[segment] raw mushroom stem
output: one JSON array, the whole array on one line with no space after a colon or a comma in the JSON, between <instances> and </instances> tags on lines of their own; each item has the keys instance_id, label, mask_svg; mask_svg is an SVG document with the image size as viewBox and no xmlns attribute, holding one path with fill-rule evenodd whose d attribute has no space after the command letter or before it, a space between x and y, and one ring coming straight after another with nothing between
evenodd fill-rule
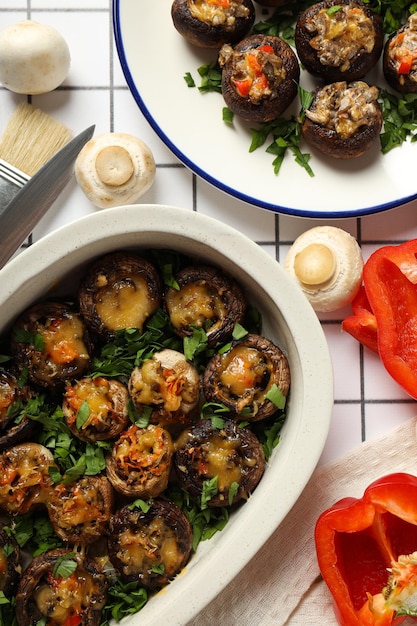
<instances>
[{"instance_id":1,"label":"raw mushroom stem","mask_svg":"<svg viewBox=\"0 0 417 626\"><path fill-rule=\"evenodd\" d=\"M124 147L113 145L104 148L99 152L96 158L95 165L96 172L102 182L108 185L116 187L123 185L131 178L134 172L134 165L131 157L129 153Z\"/></svg>"},{"instance_id":2,"label":"raw mushroom stem","mask_svg":"<svg viewBox=\"0 0 417 626\"><path fill-rule=\"evenodd\" d=\"M319 243L313 243L308 245L296 255L294 262L294 270L298 279L303 283L312 287L322 285L330 280L334 275L336 268L336 260L333 251L326 245Z\"/></svg>"}]
</instances>

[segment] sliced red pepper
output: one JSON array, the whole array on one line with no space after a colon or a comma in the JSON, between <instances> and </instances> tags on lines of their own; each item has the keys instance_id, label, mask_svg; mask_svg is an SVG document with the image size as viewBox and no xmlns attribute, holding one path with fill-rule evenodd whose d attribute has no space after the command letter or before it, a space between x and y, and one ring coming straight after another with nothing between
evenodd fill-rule
<instances>
[{"instance_id":1,"label":"sliced red pepper","mask_svg":"<svg viewBox=\"0 0 417 626\"><path fill-rule=\"evenodd\" d=\"M242 97L247 97L251 88L252 84L252 79L248 78L244 80L235 80L233 81L236 88L239 93Z\"/></svg>"},{"instance_id":2,"label":"sliced red pepper","mask_svg":"<svg viewBox=\"0 0 417 626\"><path fill-rule=\"evenodd\" d=\"M351 303L354 315L347 317L342 322L342 330L350 334L362 344L374 352L378 354L377 325L376 319L371 309L363 284Z\"/></svg>"},{"instance_id":3,"label":"sliced red pepper","mask_svg":"<svg viewBox=\"0 0 417 626\"><path fill-rule=\"evenodd\" d=\"M399 624L405 619L405 615L397 615L406 605L409 598L415 598L417 566L406 563L407 575L401 578L407 583L400 589L391 583L395 574L395 566L401 556L410 555L417 561L417 540L417 477L404 473L396 473L384 477L372 483L365 491L361 499L345 498L323 512L317 521L315 531L315 541L318 563L323 577L332 595L337 619L342 626L384 626ZM388 570L393 566L393 574Z\"/></svg>"},{"instance_id":4,"label":"sliced red pepper","mask_svg":"<svg viewBox=\"0 0 417 626\"><path fill-rule=\"evenodd\" d=\"M413 56L411 55L407 55L402 58L399 65L398 70L398 74L403 75L407 75L410 73L412 66L413 60Z\"/></svg>"}]
</instances>

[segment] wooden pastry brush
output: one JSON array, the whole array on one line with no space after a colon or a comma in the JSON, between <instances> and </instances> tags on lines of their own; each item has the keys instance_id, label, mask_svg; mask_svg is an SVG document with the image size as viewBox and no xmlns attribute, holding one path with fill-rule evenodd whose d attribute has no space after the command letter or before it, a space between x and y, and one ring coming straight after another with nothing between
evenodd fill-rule
<instances>
[{"instance_id":1,"label":"wooden pastry brush","mask_svg":"<svg viewBox=\"0 0 417 626\"><path fill-rule=\"evenodd\" d=\"M61 148L71 139L72 135L71 131L61 123L55 120L39 109L28 103L24 102L18 106L10 118L3 135L0 139L0 212L33 175Z\"/></svg>"}]
</instances>

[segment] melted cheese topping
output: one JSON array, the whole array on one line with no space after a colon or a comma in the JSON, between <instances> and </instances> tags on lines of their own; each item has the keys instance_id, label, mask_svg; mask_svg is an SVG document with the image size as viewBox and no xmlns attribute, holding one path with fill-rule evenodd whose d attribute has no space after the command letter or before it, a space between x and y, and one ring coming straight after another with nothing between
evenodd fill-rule
<instances>
[{"instance_id":1,"label":"melted cheese topping","mask_svg":"<svg viewBox=\"0 0 417 626\"><path fill-rule=\"evenodd\" d=\"M154 310L155 307L150 296L149 289L146 280L139 276L130 276L129 281L125 281L120 285L111 284L103 286L100 290L99 297L96 303L96 310L106 327L113 331L128 328L142 328L144 322Z\"/></svg>"},{"instance_id":2,"label":"melted cheese topping","mask_svg":"<svg viewBox=\"0 0 417 626\"><path fill-rule=\"evenodd\" d=\"M44 341L44 351L50 360L57 364L69 363L77 359L88 359L89 357L87 348L83 339L84 333L84 326L81 320L78 316L71 316L53 320L50 325L42 331L42 337Z\"/></svg>"},{"instance_id":3,"label":"melted cheese topping","mask_svg":"<svg viewBox=\"0 0 417 626\"><path fill-rule=\"evenodd\" d=\"M175 328L191 325L202 327L207 320L215 321L220 319L224 319L226 312L222 293L212 289L208 283L202 281L198 283L189 283L183 286L178 290L171 289L167 294L166 303L169 311L171 322Z\"/></svg>"},{"instance_id":4,"label":"melted cheese topping","mask_svg":"<svg viewBox=\"0 0 417 626\"><path fill-rule=\"evenodd\" d=\"M45 488L52 484L48 469L54 462L40 453L38 445L22 445L22 447L12 448L0 456L0 505L11 512L18 512L23 505L30 506L31 503L44 501L48 494Z\"/></svg>"},{"instance_id":5,"label":"melted cheese topping","mask_svg":"<svg viewBox=\"0 0 417 626\"><path fill-rule=\"evenodd\" d=\"M221 386L226 389L231 395L238 396L242 396L249 390L255 390L263 380L267 368L262 355L259 351L251 347L238 345L223 356L221 365L219 378Z\"/></svg>"},{"instance_id":6,"label":"melted cheese topping","mask_svg":"<svg viewBox=\"0 0 417 626\"><path fill-rule=\"evenodd\" d=\"M155 517L152 521L140 530L135 532L131 529L126 530L119 536L119 549L117 555L124 565L123 571L126 575L137 572L144 572L153 567L163 564L165 568L165 574L171 576L176 570L182 559L182 555L179 549L177 539L174 530L163 522L161 518Z\"/></svg>"},{"instance_id":7,"label":"melted cheese topping","mask_svg":"<svg viewBox=\"0 0 417 626\"><path fill-rule=\"evenodd\" d=\"M66 578L52 579L52 584L45 583L39 586L34 593L34 599L41 614L49 619L48 624L52 623L55 625L64 625L69 618L77 615L82 616L94 593L95 587L93 577L85 571L77 569L75 573Z\"/></svg>"},{"instance_id":8,"label":"melted cheese topping","mask_svg":"<svg viewBox=\"0 0 417 626\"><path fill-rule=\"evenodd\" d=\"M57 507L59 510L59 527L67 529L71 529L76 526L103 519L103 501L100 493L97 487L89 481L85 480L80 483L72 485L68 487L62 484L58 485L55 490L54 494L57 500ZM55 503L51 500L50 504L53 508Z\"/></svg>"},{"instance_id":9,"label":"melted cheese topping","mask_svg":"<svg viewBox=\"0 0 417 626\"><path fill-rule=\"evenodd\" d=\"M205 460L205 476L212 477L218 476L218 492L228 491L233 483L240 483L242 472L242 468L239 461L240 457L237 457L236 451L239 443L235 440L222 438L218 433L214 433L212 437L204 444Z\"/></svg>"},{"instance_id":10,"label":"melted cheese topping","mask_svg":"<svg viewBox=\"0 0 417 626\"><path fill-rule=\"evenodd\" d=\"M227 29L233 28L236 22L236 18L245 18L249 16L249 8L243 5L243 0L188 0L188 4L191 16L194 18L211 26L222 26Z\"/></svg>"},{"instance_id":11,"label":"melted cheese topping","mask_svg":"<svg viewBox=\"0 0 417 626\"><path fill-rule=\"evenodd\" d=\"M112 405L109 381L101 377L96 379L91 379L87 378L79 381L74 385L67 387L65 394L65 399L72 410L68 417L69 423L75 423L78 412L84 402L88 402L89 412L89 417L81 427L85 428L92 423L105 422L112 408Z\"/></svg>"},{"instance_id":12,"label":"melted cheese topping","mask_svg":"<svg viewBox=\"0 0 417 626\"><path fill-rule=\"evenodd\" d=\"M378 107L377 100L379 94L377 87L369 86L360 80L348 84L342 81L324 86L319 92L314 101L314 107L306 111L306 115L310 120L335 132L342 138L349 138L360 129L371 124L377 116Z\"/></svg>"},{"instance_id":13,"label":"melted cheese topping","mask_svg":"<svg viewBox=\"0 0 417 626\"><path fill-rule=\"evenodd\" d=\"M140 368L135 368L130 380L130 391L136 406L144 405L163 406L164 410L170 413L176 412L186 404L195 404L199 396L199 378L193 367L184 359L180 359L175 363L175 367L165 367L157 358L153 357L144 362Z\"/></svg>"},{"instance_id":14,"label":"melted cheese topping","mask_svg":"<svg viewBox=\"0 0 417 626\"><path fill-rule=\"evenodd\" d=\"M375 45L375 31L372 20L367 16L362 8L354 5L343 5L334 12L325 7L306 21L306 29L312 33L317 33L309 42L310 46L317 51L319 60L324 66L340 67L341 71L346 71L350 66L353 59L361 52L370 53Z\"/></svg>"}]
</instances>

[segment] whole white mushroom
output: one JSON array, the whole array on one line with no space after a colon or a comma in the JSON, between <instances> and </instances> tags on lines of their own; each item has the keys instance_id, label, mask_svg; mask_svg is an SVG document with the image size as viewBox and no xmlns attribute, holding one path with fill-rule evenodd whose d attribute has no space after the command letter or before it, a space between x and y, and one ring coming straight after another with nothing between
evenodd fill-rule
<instances>
[{"instance_id":1,"label":"whole white mushroom","mask_svg":"<svg viewBox=\"0 0 417 626\"><path fill-rule=\"evenodd\" d=\"M150 149L142 140L129 134L113 132L115 133L104 133L92 138L83 148L75 161L75 176L79 185L92 204L100 208L106 208L133 203L150 188L154 180L156 169L154 158Z\"/></svg>"},{"instance_id":2,"label":"whole white mushroom","mask_svg":"<svg viewBox=\"0 0 417 626\"><path fill-rule=\"evenodd\" d=\"M54 27L31 20L26 20L7 27L0 31L0 81L4 87L16 93L31 95L46 93L54 90L63 82L68 73L70 65L70 53L67 43L60 33Z\"/></svg>"},{"instance_id":3,"label":"whole white mushroom","mask_svg":"<svg viewBox=\"0 0 417 626\"><path fill-rule=\"evenodd\" d=\"M342 229L332 226L319 226L307 230L296 239L290 249L284 261L284 269L296 280L316 312L329 312L342 307L353 299L359 289L361 283L363 270L363 259L361 250L355 238Z\"/></svg>"}]
</instances>

